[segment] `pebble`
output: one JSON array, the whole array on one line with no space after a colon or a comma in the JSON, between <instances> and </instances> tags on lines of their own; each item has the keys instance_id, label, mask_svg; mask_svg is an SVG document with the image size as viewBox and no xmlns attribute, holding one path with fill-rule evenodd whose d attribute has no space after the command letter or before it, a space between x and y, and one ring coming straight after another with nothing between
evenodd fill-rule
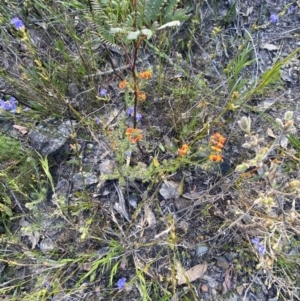
<instances>
[{"instance_id":1,"label":"pebble","mask_svg":"<svg viewBox=\"0 0 300 301\"><path fill-rule=\"evenodd\" d=\"M222 257L219 257L217 260L216 266L223 269L223 270L227 270L230 266L230 265L226 259Z\"/></svg>"},{"instance_id":2,"label":"pebble","mask_svg":"<svg viewBox=\"0 0 300 301\"><path fill-rule=\"evenodd\" d=\"M207 254L208 249L209 249L207 245L205 244L200 243L198 244L197 244L195 248L196 252L196 256L201 256L205 254L206 252Z\"/></svg>"},{"instance_id":3,"label":"pebble","mask_svg":"<svg viewBox=\"0 0 300 301\"><path fill-rule=\"evenodd\" d=\"M101 174L103 175L112 174L114 170L114 162L112 160L108 159L104 161L99 165L99 166Z\"/></svg>"},{"instance_id":4,"label":"pebble","mask_svg":"<svg viewBox=\"0 0 300 301\"><path fill-rule=\"evenodd\" d=\"M204 294L205 293L209 292L209 289L207 285L206 284L202 284L201 286L201 290Z\"/></svg>"},{"instance_id":5,"label":"pebble","mask_svg":"<svg viewBox=\"0 0 300 301\"><path fill-rule=\"evenodd\" d=\"M55 246L52 240L48 238L45 238L47 239L43 239L40 243L39 246L41 251L45 253L46 253L53 250Z\"/></svg>"},{"instance_id":6,"label":"pebble","mask_svg":"<svg viewBox=\"0 0 300 301\"><path fill-rule=\"evenodd\" d=\"M84 188L94 184L98 183L98 178L96 175L96 174L89 172L75 173L72 179L73 183L73 187L75 190L79 190L86 189Z\"/></svg>"}]
</instances>

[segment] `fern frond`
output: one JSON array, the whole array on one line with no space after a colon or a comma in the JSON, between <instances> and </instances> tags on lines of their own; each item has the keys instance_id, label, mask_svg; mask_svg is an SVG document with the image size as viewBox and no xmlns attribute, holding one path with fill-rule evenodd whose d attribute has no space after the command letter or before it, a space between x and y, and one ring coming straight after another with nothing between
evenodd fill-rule
<instances>
[{"instance_id":1,"label":"fern frond","mask_svg":"<svg viewBox=\"0 0 300 301\"><path fill-rule=\"evenodd\" d=\"M168 3L165 9L164 10L164 15L166 16L173 15L174 12L178 3L181 1L178 0L172 0L168 1Z\"/></svg>"},{"instance_id":2,"label":"fern frond","mask_svg":"<svg viewBox=\"0 0 300 301\"><path fill-rule=\"evenodd\" d=\"M189 15L187 15L187 11L183 9L176 9L175 11L165 16L164 23L170 22L173 21L184 21L188 19L189 17Z\"/></svg>"},{"instance_id":3,"label":"fern frond","mask_svg":"<svg viewBox=\"0 0 300 301\"><path fill-rule=\"evenodd\" d=\"M95 23L96 22L97 24L102 23L100 24L105 24L107 25L111 23L104 11L105 5L103 2L101 5L101 7L97 0L89 0L90 3L92 8L92 15Z\"/></svg>"},{"instance_id":4,"label":"fern frond","mask_svg":"<svg viewBox=\"0 0 300 301\"><path fill-rule=\"evenodd\" d=\"M127 16L125 23L125 27L128 28L133 28L134 20L133 16L131 14ZM138 15L139 17L139 14Z\"/></svg>"},{"instance_id":5,"label":"fern frond","mask_svg":"<svg viewBox=\"0 0 300 301\"><path fill-rule=\"evenodd\" d=\"M159 16L161 16L161 13L163 6L167 0L158 0L150 1L149 0L145 3L147 3L145 11L144 19L144 23L149 26L152 22L156 21Z\"/></svg>"},{"instance_id":6,"label":"fern frond","mask_svg":"<svg viewBox=\"0 0 300 301\"><path fill-rule=\"evenodd\" d=\"M91 6L91 10L86 10L85 14L85 18L88 22L90 31L94 39L93 42L99 43L99 42L115 48L120 49L120 46L117 45L115 37L110 31L116 21L116 16L113 14L108 14L107 11L108 7L106 1L96 0L88 0Z\"/></svg>"}]
</instances>

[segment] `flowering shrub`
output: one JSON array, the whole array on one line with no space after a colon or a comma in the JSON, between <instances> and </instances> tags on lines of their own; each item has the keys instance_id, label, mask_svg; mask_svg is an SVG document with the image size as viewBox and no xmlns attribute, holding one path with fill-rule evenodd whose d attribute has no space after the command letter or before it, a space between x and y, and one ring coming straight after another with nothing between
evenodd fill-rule
<instances>
[{"instance_id":1,"label":"flowering shrub","mask_svg":"<svg viewBox=\"0 0 300 301\"><path fill-rule=\"evenodd\" d=\"M139 142L143 137L142 132L142 130L134 128L127 128L125 133L128 137L130 141L130 142L135 143Z\"/></svg>"}]
</instances>

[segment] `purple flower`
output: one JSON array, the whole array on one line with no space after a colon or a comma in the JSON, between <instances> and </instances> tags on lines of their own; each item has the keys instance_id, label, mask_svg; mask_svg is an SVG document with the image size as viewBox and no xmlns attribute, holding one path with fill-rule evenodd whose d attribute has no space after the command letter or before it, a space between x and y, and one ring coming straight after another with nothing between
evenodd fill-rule
<instances>
[{"instance_id":1,"label":"purple flower","mask_svg":"<svg viewBox=\"0 0 300 301\"><path fill-rule=\"evenodd\" d=\"M134 107L130 107L127 111L127 115L128 117L132 115L134 111Z\"/></svg>"},{"instance_id":2,"label":"purple flower","mask_svg":"<svg viewBox=\"0 0 300 301\"><path fill-rule=\"evenodd\" d=\"M125 154L125 157L130 157L131 155L131 151L127 151L123 154Z\"/></svg>"},{"instance_id":3,"label":"purple flower","mask_svg":"<svg viewBox=\"0 0 300 301\"><path fill-rule=\"evenodd\" d=\"M23 111L27 112L31 109L29 107L25 107L23 110Z\"/></svg>"},{"instance_id":4,"label":"purple flower","mask_svg":"<svg viewBox=\"0 0 300 301\"><path fill-rule=\"evenodd\" d=\"M137 113L136 116L136 120L139 121L142 119L142 115L139 113Z\"/></svg>"},{"instance_id":5,"label":"purple flower","mask_svg":"<svg viewBox=\"0 0 300 301\"><path fill-rule=\"evenodd\" d=\"M51 284L47 281L45 284L46 287L49 288L51 287Z\"/></svg>"},{"instance_id":6,"label":"purple flower","mask_svg":"<svg viewBox=\"0 0 300 301\"><path fill-rule=\"evenodd\" d=\"M95 121L97 125L100 124L100 120L101 121L99 117L97 117Z\"/></svg>"},{"instance_id":7,"label":"purple flower","mask_svg":"<svg viewBox=\"0 0 300 301\"><path fill-rule=\"evenodd\" d=\"M291 5L288 10L288 13L291 13L295 10L295 6L293 5Z\"/></svg>"},{"instance_id":8,"label":"purple flower","mask_svg":"<svg viewBox=\"0 0 300 301\"><path fill-rule=\"evenodd\" d=\"M256 248L261 256L262 255L265 253L266 249L264 245L260 244L256 247Z\"/></svg>"},{"instance_id":9,"label":"purple flower","mask_svg":"<svg viewBox=\"0 0 300 301\"><path fill-rule=\"evenodd\" d=\"M13 113L16 112L17 107L15 98L14 97L10 97L9 100L5 101L1 99L0 100L0 107L2 110L9 111Z\"/></svg>"},{"instance_id":10,"label":"purple flower","mask_svg":"<svg viewBox=\"0 0 300 301\"><path fill-rule=\"evenodd\" d=\"M15 17L11 19L10 22L17 30L20 30L26 27L24 25L23 23L18 17Z\"/></svg>"},{"instance_id":11,"label":"purple flower","mask_svg":"<svg viewBox=\"0 0 300 301\"><path fill-rule=\"evenodd\" d=\"M134 107L130 107L127 111L127 115L128 117L132 115L134 111ZM136 115L136 120L139 121L142 119L142 115L141 114L137 112Z\"/></svg>"},{"instance_id":12,"label":"purple flower","mask_svg":"<svg viewBox=\"0 0 300 301\"><path fill-rule=\"evenodd\" d=\"M17 107L15 98L14 97L10 97L9 101L7 102L9 102L11 107L10 108L11 113L12 112L16 112Z\"/></svg>"},{"instance_id":13,"label":"purple flower","mask_svg":"<svg viewBox=\"0 0 300 301\"><path fill-rule=\"evenodd\" d=\"M277 14L273 13L272 15L271 13L270 20L271 22L276 23L279 21L279 18Z\"/></svg>"},{"instance_id":14,"label":"purple flower","mask_svg":"<svg viewBox=\"0 0 300 301\"><path fill-rule=\"evenodd\" d=\"M119 290L123 289L125 287L126 283L126 278L120 278L117 283L117 286Z\"/></svg>"},{"instance_id":15,"label":"purple flower","mask_svg":"<svg viewBox=\"0 0 300 301\"><path fill-rule=\"evenodd\" d=\"M9 106L8 102L7 102L2 99L0 99L0 106L2 110L9 110L10 106Z\"/></svg>"},{"instance_id":16,"label":"purple flower","mask_svg":"<svg viewBox=\"0 0 300 301\"><path fill-rule=\"evenodd\" d=\"M257 237L254 238L250 241L255 245L259 244L259 238Z\"/></svg>"},{"instance_id":17,"label":"purple flower","mask_svg":"<svg viewBox=\"0 0 300 301\"><path fill-rule=\"evenodd\" d=\"M99 96L106 97L107 93L107 90L103 88L102 88L99 93L101 95Z\"/></svg>"},{"instance_id":18,"label":"purple flower","mask_svg":"<svg viewBox=\"0 0 300 301\"><path fill-rule=\"evenodd\" d=\"M263 255L266 251L266 249L264 245L259 242L259 238L257 237L253 238L251 241L254 245L255 249L259 252L260 255Z\"/></svg>"}]
</instances>

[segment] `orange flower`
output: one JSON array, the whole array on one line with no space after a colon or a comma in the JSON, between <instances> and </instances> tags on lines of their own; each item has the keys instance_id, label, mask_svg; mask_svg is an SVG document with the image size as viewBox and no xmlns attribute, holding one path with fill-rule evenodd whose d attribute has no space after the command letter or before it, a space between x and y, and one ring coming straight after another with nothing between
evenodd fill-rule
<instances>
[{"instance_id":1,"label":"orange flower","mask_svg":"<svg viewBox=\"0 0 300 301\"><path fill-rule=\"evenodd\" d=\"M223 160L222 156L218 155L213 155L213 154L209 156L209 159L214 162L223 162Z\"/></svg>"},{"instance_id":2,"label":"orange flower","mask_svg":"<svg viewBox=\"0 0 300 301\"><path fill-rule=\"evenodd\" d=\"M187 144L183 144L181 148L179 149L178 150L178 154L180 157L184 157L187 153L188 149L188 145Z\"/></svg>"},{"instance_id":3,"label":"orange flower","mask_svg":"<svg viewBox=\"0 0 300 301\"><path fill-rule=\"evenodd\" d=\"M223 146L226 141L226 138L222 136L219 138L219 142L223 144Z\"/></svg>"},{"instance_id":4,"label":"orange flower","mask_svg":"<svg viewBox=\"0 0 300 301\"><path fill-rule=\"evenodd\" d=\"M119 88L122 89L123 89L127 86L128 82L124 79L123 81L119 83Z\"/></svg>"},{"instance_id":5,"label":"orange flower","mask_svg":"<svg viewBox=\"0 0 300 301\"><path fill-rule=\"evenodd\" d=\"M223 136L221 134L217 132L218 133L214 133L211 137L213 139L218 140Z\"/></svg>"},{"instance_id":6,"label":"orange flower","mask_svg":"<svg viewBox=\"0 0 300 301\"><path fill-rule=\"evenodd\" d=\"M145 101L146 99L146 94L144 92L138 91L137 93L137 97L139 101Z\"/></svg>"},{"instance_id":7,"label":"orange flower","mask_svg":"<svg viewBox=\"0 0 300 301\"><path fill-rule=\"evenodd\" d=\"M143 130L132 128L127 128L125 133L128 137L130 141L130 142L134 143L138 142L143 138L142 131Z\"/></svg>"},{"instance_id":8,"label":"orange flower","mask_svg":"<svg viewBox=\"0 0 300 301\"><path fill-rule=\"evenodd\" d=\"M211 146L211 149L216 152L222 152L222 148L214 147L216 146Z\"/></svg>"},{"instance_id":9,"label":"orange flower","mask_svg":"<svg viewBox=\"0 0 300 301\"><path fill-rule=\"evenodd\" d=\"M212 135L209 142L210 144L219 149L222 149L224 146L224 144L226 140L225 136L224 138L220 133L216 133ZM218 152L221 150L217 150ZM213 150L213 147L212 148Z\"/></svg>"},{"instance_id":10,"label":"orange flower","mask_svg":"<svg viewBox=\"0 0 300 301\"><path fill-rule=\"evenodd\" d=\"M224 144L220 142L218 142L216 146L218 148L222 148L220 149L224 148Z\"/></svg>"},{"instance_id":11,"label":"orange flower","mask_svg":"<svg viewBox=\"0 0 300 301\"><path fill-rule=\"evenodd\" d=\"M152 72L150 71L145 71L143 72L142 72L139 74L139 78L143 79L141 78L148 79L152 77Z\"/></svg>"}]
</instances>

